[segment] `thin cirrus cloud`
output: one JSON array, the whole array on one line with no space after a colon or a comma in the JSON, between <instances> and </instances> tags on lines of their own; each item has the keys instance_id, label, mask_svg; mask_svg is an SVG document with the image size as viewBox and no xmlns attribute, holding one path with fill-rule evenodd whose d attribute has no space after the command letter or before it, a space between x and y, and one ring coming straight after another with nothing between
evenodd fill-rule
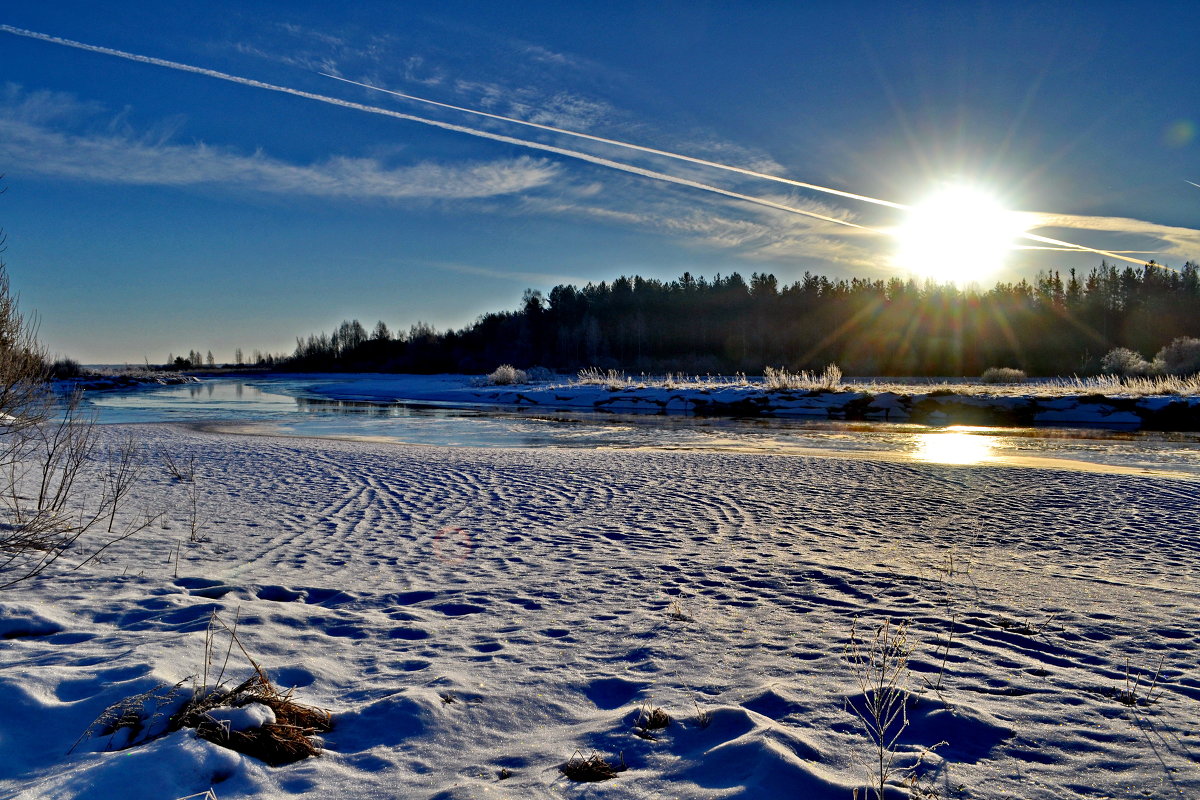
<instances>
[{"instance_id":1,"label":"thin cirrus cloud","mask_svg":"<svg viewBox=\"0 0 1200 800\"><path fill-rule=\"evenodd\" d=\"M62 179L129 185L210 186L275 194L369 200L389 199L466 200L521 196L521 203L497 207L497 212L581 217L644 230L655 230L699 245L765 257L798 256L844 261L848 249L822 233L831 233L829 223L763 208L763 216L747 220L745 208L718 203L700 211L694 197L682 198L669 194L639 192L613 199L600 183L577 185L568 179L558 163L527 156L501 161L448 166L428 163L389 169L376 159L336 157L313 164L293 164L258 153L248 155L220 147L172 142L179 121L139 132L130 128L120 116L106 116L104 107L56 92L26 92L9 85L0 96L0 160L21 166L22 170ZM846 210L806 198L778 196L770 199L849 220L854 218ZM868 263L866 256L850 259L850 263Z\"/></svg>"},{"instance_id":2,"label":"thin cirrus cloud","mask_svg":"<svg viewBox=\"0 0 1200 800\"><path fill-rule=\"evenodd\" d=\"M655 232L675 239L700 250L723 251L762 261L826 262L850 269L884 270L887 241L864 229L848 228L815 218L764 207L747 207L735 201L711 200L698 204L695 197L682 197L676 192L647 191L647 186L639 193L620 193L620 203L608 202L606 185L584 184L571 187L562 195L530 194L521 196L519 206L495 210L535 215L567 216ZM772 202L850 221L857 219L851 211L830 203L791 194L769 195Z\"/></svg>"},{"instance_id":3,"label":"thin cirrus cloud","mask_svg":"<svg viewBox=\"0 0 1200 800\"><path fill-rule=\"evenodd\" d=\"M561 167L550 160L526 156L495 161L448 165L427 162L391 168L377 159L340 156L309 164L293 164L260 153L246 154L219 147L171 143L168 129L137 133L122 125L119 117L84 132L72 132L81 122L95 116L98 108L65 95L47 92L23 93L9 86L0 105L0 162L19 165L22 171L63 179L120 184L171 186L212 185L274 194L384 200L394 199L461 200L516 194L550 184L559 178Z\"/></svg>"},{"instance_id":4,"label":"thin cirrus cloud","mask_svg":"<svg viewBox=\"0 0 1200 800\"><path fill-rule=\"evenodd\" d=\"M1102 232L1131 236L1145 236L1158 242L1161 249L1146 252L1160 256L1186 258L1195 254L1200 248L1200 230L1176 226L1171 226L1125 217L1060 214L1039 212L1032 215L1036 220L1036 228L1056 228Z\"/></svg>"},{"instance_id":5,"label":"thin cirrus cloud","mask_svg":"<svg viewBox=\"0 0 1200 800\"><path fill-rule=\"evenodd\" d=\"M493 76L449 77L463 69L453 63L456 54L424 51L412 38L383 33L371 34L367 45L353 46L348 38L287 23L270 32L284 35L285 43L264 35L231 43L233 51L283 65L339 76L350 74L367 75L380 82L397 78L427 87L444 86L464 101L497 112L543 124L587 129L624 116L609 102L561 88L546 87L544 65L593 73L602 68L584 59L523 42L496 42L484 36L489 46L502 48L512 60L515 72L527 75L533 70L542 80L532 82L505 80Z\"/></svg>"}]
</instances>

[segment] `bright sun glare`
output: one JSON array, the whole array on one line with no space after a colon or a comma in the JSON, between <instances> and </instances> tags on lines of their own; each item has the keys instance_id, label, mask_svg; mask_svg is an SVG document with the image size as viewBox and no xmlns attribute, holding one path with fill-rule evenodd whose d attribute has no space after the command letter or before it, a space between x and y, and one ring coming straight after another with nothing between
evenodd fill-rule
<instances>
[{"instance_id":1,"label":"bright sun glare","mask_svg":"<svg viewBox=\"0 0 1200 800\"><path fill-rule=\"evenodd\" d=\"M895 230L896 242L895 263L900 269L941 282L964 284L983 279L996 273L1002 268L1017 236L1026 230L1022 214L1005 209L992 194L973 187L958 185L945 188L909 210L905 221Z\"/></svg>"}]
</instances>

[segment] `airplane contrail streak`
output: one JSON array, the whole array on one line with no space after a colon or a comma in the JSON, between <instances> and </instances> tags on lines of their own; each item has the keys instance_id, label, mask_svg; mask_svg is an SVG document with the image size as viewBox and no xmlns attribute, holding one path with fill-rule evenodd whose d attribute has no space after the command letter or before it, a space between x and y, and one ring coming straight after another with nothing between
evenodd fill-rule
<instances>
[{"instance_id":1,"label":"airplane contrail streak","mask_svg":"<svg viewBox=\"0 0 1200 800\"><path fill-rule=\"evenodd\" d=\"M735 192L688 179L639 167L577 151L435 120L260 81L205 68L76 41L0 24L0 31L15 35L82 50L209 77L255 88L287 94L332 105L419 123L442 129L547 152L650 178L706 191L739 200L839 225L880 234L884 231L771 200Z\"/></svg>"},{"instance_id":2,"label":"airplane contrail streak","mask_svg":"<svg viewBox=\"0 0 1200 800\"><path fill-rule=\"evenodd\" d=\"M649 178L692 188L854 229L885 235L888 231L821 214L763 198L736 192L696 181L569 149L435 120L234 75L214 70L58 37L0 23L0 32L67 47L208 77L251 87L290 95L345 108L418 123L442 129L550 153ZM682 155L509 118L423 99L362 84L358 85L447 108L544 129L744 174L903 210L910 207L901 204L791 180ZM1079 245L1026 232L1021 237L1032 241L1083 252L1088 252L1146 266L1151 263L1113 252ZM332 78L350 83L356 82L328 75Z\"/></svg>"},{"instance_id":3,"label":"airplane contrail streak","mask_svg":"<svg viewBox=\"0 0 1200 800\"><path fill-rule=\"evenodd\" d=\"M910 210L912 206L803 182L650 147L505 116L470 108L454 105L384 88L319 71L323 76L339 81L396 96L404 99L492 119L511 123L666 157L815 191L885 206L900 210ZM1149 262L1130 258L1117 252L1101 250L1048 238L1022 231L1021 237L1032 241L1055 245L1058 250L1093 253L1147 266Z\"/></svg>"},{"instance_id":4,"label":"airplane contrail streak","mask_svg":"<svg viewBox=\"0 0 1200 800\"><path fill-rule=\"evenodd\" d=\"M1186 183L1188 183L1197 188L1200 188L1200 184L1198 184L1189 180L1185 180Z\"/></svg>"},{"instance_id":5,"label":"airplane contrail streak","mask_svg":"<svg viewBox=\"0 0 1200 800\"><path fill-rule=\"evenodd\" d=\"M664 150L505 116L445 103L379 87L323 72L319 74L332 79L417 102L493 119L634 150L758 178L781 183L796 187L903 210L910 208L903 204L795 180Z\"/></svg>"}]
</instances>

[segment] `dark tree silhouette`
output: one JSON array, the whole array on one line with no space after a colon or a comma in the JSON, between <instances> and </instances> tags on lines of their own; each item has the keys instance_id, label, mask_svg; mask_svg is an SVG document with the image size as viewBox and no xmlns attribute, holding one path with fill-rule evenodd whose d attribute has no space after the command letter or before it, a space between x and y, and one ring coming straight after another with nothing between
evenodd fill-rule
<instances>
[{"instance_id":1,"label":"dark tree silhouette","mask_svg":"<svg viewBox=\"0 0 1200 800\"><path fill-rule=\"evenodd\" d=\"M382 321L370 337L358 320L344 322L332 333L299 338L294 354L278 364L284 369L419 372L488 372L501 363L569 370L592 366L649 372L756 372L768 365L811 370L836 362L850 375L910 376L977 375L990 366L1017 367L1034 376L1098 372L1102 356L1115 347L1127 347L1148 357L1175 338L1200 336L1200 266L1190 261L1177 271L1154 266L1121 269L1104 262L1084 276L1045 271L1031 281L999 283L988 290L909 280L832 279L808 273L795 283L781 286L774 275L753 273L748 281L737 272L709 279L686 272L675 282L624 276L610 282L554 286L547 294L527 289L517 310L486 313L462 330L439 332L422 321L412 325L407 335L391 336Z\"/></svg>"}]
</instances>

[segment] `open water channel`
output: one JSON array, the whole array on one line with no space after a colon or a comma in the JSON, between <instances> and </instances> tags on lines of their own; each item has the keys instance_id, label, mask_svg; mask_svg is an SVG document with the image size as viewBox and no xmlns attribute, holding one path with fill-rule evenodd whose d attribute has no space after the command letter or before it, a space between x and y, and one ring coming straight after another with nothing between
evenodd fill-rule
<instances>
[{"instance_id":1,"label":"open water channel","mask_svg":"<svg viewBox=\"0 0 1200 800\"><path fill-rule=\"evenodd\" d=\"M962 465L1034 467L1200 479L1200 434L1114 431L1098 429L945 427L800 419L731 419L677 415L622 414L485 406L464 407L426 401L363 402L329 393L331 385L347 386L347 376L272 376L206 379L196 384L148 387L132 391L90 393L85 401L97 414L99 423L182 423L222 432L385 441L426 446L608 448L747 452L768 454L853 457Z\"/></svg>"}]
</instances>

